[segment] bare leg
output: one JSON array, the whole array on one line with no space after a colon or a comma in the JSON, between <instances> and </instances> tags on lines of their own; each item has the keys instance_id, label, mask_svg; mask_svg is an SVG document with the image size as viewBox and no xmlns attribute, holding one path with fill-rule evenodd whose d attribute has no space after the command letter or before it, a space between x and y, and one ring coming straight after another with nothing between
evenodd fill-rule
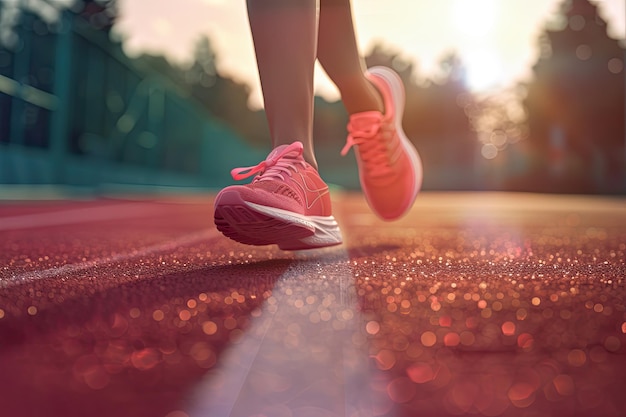
<instances>
[{"instance_id":1,"label":"bare leg","mask_svg":"<svg viewBox=\"0 0 626 417\"><path fill-rule=\"evenodd\" d=\"M350 0L320 0L319 32L317 57L331 79L340 91L344 105L350 114L371 110L384 111L382 100L377 90L364 76L365 65L358 51L352 17Z\"/></svg>"},{"instance_id":2,"label":"bare leg","mask_svg":"<svg viewBox=\"0 0 626 417\"><path fill-rule=\"evenodd\" d=\"M313 76L317 42L317 0L247 0L248 16L254 43L259 74L264 97L264 101L273 147L299 140L304 144L304 159L317 168L313 150L312 128L313 124Z\"/></svg>"}]
</instances>

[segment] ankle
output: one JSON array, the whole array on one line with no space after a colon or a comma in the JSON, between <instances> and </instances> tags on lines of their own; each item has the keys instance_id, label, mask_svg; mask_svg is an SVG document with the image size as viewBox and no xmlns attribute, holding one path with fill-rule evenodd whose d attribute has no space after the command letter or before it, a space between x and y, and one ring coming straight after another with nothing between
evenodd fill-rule
<instances>
[{"instance_id":1,"label":"ankle","mask_svg":"<svg viewBox=\"0 0 626 417\"><path fill-rule=\"evenodd\" d=\"M344 85L340 88L340 92L344 106L350 115L369 111L378 111L384 114L384 106L382 96L373 84L368 80L364 78L357 83Z\"/></svg>"},{"instance_id":2,"label":"ankle","mask_svg":"<svg viewBox=\"0 0 626 417\"><path fill-rule=\"evenodd\" d=\"M298 139L303 145L302 157L306 162L317 170L318 170L318 165L315 156L312 141L311 139L305 140ZM273 143L273 149L281 145L288 145L294 142L293 140L285 140L281 141L276 139Z\"/></svg>"},{"instance_id":3,"label":"ankle","mask_svg":"<svg viewBox=\"0 0 626 417\"><path fill-rule=\"evenodd\" d=\"M304 152L303 155L304 160L310 165L318 171L319 171L319 169L315 156L311 154L308 152Z\"/></svg>"}]
</instances>

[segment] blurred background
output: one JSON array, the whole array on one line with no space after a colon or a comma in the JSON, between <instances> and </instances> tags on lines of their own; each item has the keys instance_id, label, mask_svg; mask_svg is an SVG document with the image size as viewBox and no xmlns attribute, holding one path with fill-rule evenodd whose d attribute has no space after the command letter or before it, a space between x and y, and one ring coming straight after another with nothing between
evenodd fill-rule
<instances>
[{"instance_id":1,"label":"blurred background","mask_svg":"<svg viewBox=\"0 0 626 417\"><path fill-rule=\"evenodd\" d=\"M233 167L256 164L268 154L270 141L262 104L244 0L0 0L0 185L0 192L22 185L55 185L88 191L182 187L189 190L214 190L232 183L229 172ZM379 0L354 0L356 30L367 65L389 65L402 76L408 93L404 127L422 156L425 170L424 190L500 190L565 193L626 194L626 70L626 0L391 0L380 11ZM318 67L316 83L315 139L322 177L341 188L359 189L355 158L338 156L346 137L347 115L333 86Z\"/></svg>"}]
</instances>

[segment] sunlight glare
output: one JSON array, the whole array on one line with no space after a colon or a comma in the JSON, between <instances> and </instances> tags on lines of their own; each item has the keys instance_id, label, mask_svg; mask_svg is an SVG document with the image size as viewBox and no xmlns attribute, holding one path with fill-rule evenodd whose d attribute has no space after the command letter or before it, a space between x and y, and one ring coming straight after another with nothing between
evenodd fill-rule
<instances>
[{"instance_id":1,"label":"sunlight glare","mask_svg":"<svg viewBox=\"0 0 626 417\"><path fill-rule=\"evenodd\" d=\"M468 36L475 38L484 38L493 34L495 26L497 11L497 4L496 0L456 0L453 10L455 26L461 35Z\"/></svg>"},{"instance_id":2,"label":"sunlight glare","mask_svg":"<svg viewBox=\"0 0 626 417\"><path fill-rule=\"evenodd\" d=\"M503 82L505 77L503 66L495 51L484 48L474 50L467 50L461 51L462 59L466 67L466 83L469 89L473 91L484 91L497 86Z\"/></svg>"},{"instance_id":3,"label":"sunlight glare","mask_svg":"<svg viewBox=\"0 0 626 417\"><path fill-rule=\"evenodd\" d=\"M497 30L496 24L498 11L498 3L494 0L476 0L472 1L462 0L456 0L453 10L455 27L458 32L459 39L464 39L461 43L459 52L466 67L466 84L472 91L484 91L501 83L504 77L503 70L494 42Z\"/></svg>"}]
</instances>

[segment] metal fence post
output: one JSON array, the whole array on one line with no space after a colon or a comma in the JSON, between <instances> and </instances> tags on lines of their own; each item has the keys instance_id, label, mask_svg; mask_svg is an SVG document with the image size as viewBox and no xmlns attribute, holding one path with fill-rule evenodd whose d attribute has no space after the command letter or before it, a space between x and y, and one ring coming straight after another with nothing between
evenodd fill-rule
<instances>
[{"instance_id":1,"label":"metal fence post","mask_svg":"<svg viewBox=\"0 0 626 417\"><path fill-rule=\"evenodd\" d=\"M24 26L32 24L32 16L26 16L22 13L20 17L20 23L15 27L22 46L15 50L13 68L13 77L19 84L18 89L13 92L11 99L11 115L10 124L9 141L15 144L22 145L26 144L25 143L24 113L26 106L22 96L23 88L23 84L28 84L28 78L31 53L31 46L32 40Z\"/></svg>"},{"instance_id":2,"label":"metal fence post","mask_svg":"<svg viewBox=\"0 0 626 417\"><path fill-rule=\"evenodd\" d=\"M68 148L68 136L70 96L70 84L72 72L72 39L73 35L72 26L72 17L68 11L64 10L60 17L60 28L57 37L57 41L56 54L54 66L54 76L53 93L58 99L58 103L57 108L51 113L50 130L50 155L52 170L52 182L57 183L63 183L66 181L65 174L65 160L67 156Z\"/></svg>"}]
</instances>

